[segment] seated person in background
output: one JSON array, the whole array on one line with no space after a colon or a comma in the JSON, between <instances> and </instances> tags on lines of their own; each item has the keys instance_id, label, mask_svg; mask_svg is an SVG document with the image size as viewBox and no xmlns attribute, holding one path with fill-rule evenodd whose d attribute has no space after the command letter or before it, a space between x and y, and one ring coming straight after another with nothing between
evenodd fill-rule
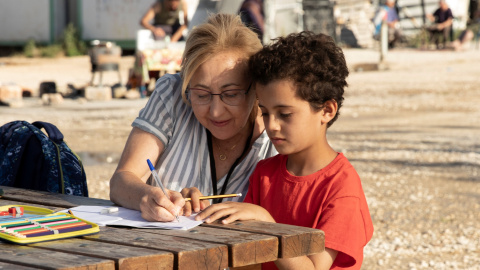
<instances>
[{"instance_id":1,"label":"seated person in background","mask_svg":"<svg viewBox=\"0 0 480 270\"><path fill-rule=\"evenodd\" d=\"M430 40L434 40L436 46L439 50L439 35L443 36L442 44L443 42L443 48L445 48L446 43L449 39L452 25L453 21L453 15L451 10L445 0L440 0L439 3L440 7L433 14L427 14L427 18L435 24L427 28L430 35Z\"/></svg>"},{"instance_id":2,"label":"seated person in background","mask_svg":"<svg viewBox=\"0 0 480 270\"><path fill-rule=\"evenodd\" d=\"M474 38L474 32L471 30L467 28L466 30L462 31L462 32L457 39L453 41L451 45L452 45L453 50L458 51L460 51L468 49L470 45L470 41Z\"/></svg>"},{"instance_id":3,"label":"seated person in background","mask_svg":"<svg viewBox=\"0 0 480 270\"><path fill-rule=\"evenodd\" d=\"M242 4L239 11L239 15L241 16L242 22L254 31L258 36L263 43L264 22L263 0L245 0Z\"/></svg>"},{"instance_id":4,"label":"seated person in background","mask_svg":"<svg viewBox=\"0 0 480 270\"><path fill-rule=\"evenodd\" d=\"M158 0L151 6L141 20L141 25L147 29L151 30L156 40L165 38L166 36L170 36L170 41L174 42L183 40L183 32L188 26L187 5L185 0ZM180 21L180 11L183 11L183 25ZM150 23L153 19L153 24Z\"/></svg>"},{"instance_id":5,"label":"seated person in background","mask_svg":"<svg viewBox=\"0 0 480 270\"><path fill-rule=\"evenodd\" d=\"M374 20L375 28L375 32L374 36L378 39L380 38L380 32L382 23L387 23L388 27L388 42L389 48L393 48L397 42L401 39L402 35L401 31L399 27L399 19L397 11L395 5L395 0L387 0L384 6L382 6L375 16Z\"/></svg>"},{"instance_id":6,"label":"seated person in background","mask_svg":"<svg viewBox=\"0 0 480 270\"><path fill-rule=\"evenodd\" d=\"M342 105L344 89L347 85L346 78L349 73L343 53L331 37L321 34L316 35L310 32L301 32L277 39L274 43L265 47L250 59L249 64L265 126L267 133L279 154L273 157L260 161L250 178L250 184L244 202L228 202L212 205L197 215L196 220L204 219L207 224L225 216L222 223L227 224L237 220L257 220L282 223L319 229L325 231L325 251L312 255L278 260L274 263L263 264L262 269L338 269L343 268L360 269L363 258L363 249L372 237L373 226L368 207L359 176L354 168L343 154L336 151L328 143L326 135L327 130L338 118L338 111Z\"/></svg>"}]
</instances>

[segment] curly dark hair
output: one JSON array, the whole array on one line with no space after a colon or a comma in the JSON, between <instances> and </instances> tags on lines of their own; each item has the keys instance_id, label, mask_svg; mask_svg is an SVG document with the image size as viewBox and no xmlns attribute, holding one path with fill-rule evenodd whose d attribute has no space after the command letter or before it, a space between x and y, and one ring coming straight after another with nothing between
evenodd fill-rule
<instances>
[{"instance_id":1,"label":"curly dark hair","mask_svg":"<svg viewBox=\"0 0 480 270\"><path fill-rule=\"evenodd\" d=\"M349 73L343 52L335 43L331 37L324 34L315 34L309 31L305 31L298 33L294 33L287 36L275 39L273 43L265 47L249 59L249 66L254 82L264 85L277 80L292 80L296 86L297 96L302 99L308 101L313 111L317 112L323 108L325 101L334 100L338 103L338 110L336 115L327 125L328 128L335 122L338 117L340 108L343 102L344 89L347 85L346 78Z\"/></svg>"}]
</instances>

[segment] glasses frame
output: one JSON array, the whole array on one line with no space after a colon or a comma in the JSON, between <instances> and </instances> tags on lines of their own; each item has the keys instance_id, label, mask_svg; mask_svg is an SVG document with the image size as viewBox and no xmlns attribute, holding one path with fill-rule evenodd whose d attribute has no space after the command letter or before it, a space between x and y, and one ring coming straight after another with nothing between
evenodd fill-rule
<instances>
[{"instance_id":1,"label":"glasses frame","mask_svg":"<svg viewBox=\"0 0 480 270\"><path fill-rule=\"evenodd\" d=\"M241 90L242 89L236 89L226 90L218 94L214 94L207 90L195 88L192 88L188 87L185 93L190 104L205 105L207 105L211 103L213 99L214 96L219 96L220 100L227 105L232 106L238 106L241 104L235 105L233 105L228 103L223 100L223 96L225 92ZM203 91L209 94L210 96L210 98L208 102L203 104L193 103L191 102L189 94L190 90L198 90ZM253 83L254 82L251 82L248 87L244 93L245 97L249 92Z\"/></svg>"}]
</instances>

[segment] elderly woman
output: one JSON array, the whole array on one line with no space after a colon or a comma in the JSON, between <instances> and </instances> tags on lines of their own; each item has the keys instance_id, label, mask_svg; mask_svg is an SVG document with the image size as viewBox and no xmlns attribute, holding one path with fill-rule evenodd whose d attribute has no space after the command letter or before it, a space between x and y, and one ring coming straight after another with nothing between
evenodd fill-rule
<instances>
[{"instance_id":1,"label":"elderly woman","mask_svg":"<svg viewBox=\"0 0 480 270\"><path fill-rule=\"evenodd\" d=\"M132 124L133 128L129 137L117 168L110 181L110 197L113 202L128 208L140 210L144 219L152 221L170 221L183 211L185 215L190 215L192 211L199 212L209 205L209 201L200 201L198 197L202 195L238 193L245 195L248 188L248 179L259 160L275 155L276 152L264 130L263 121L259 115L255 92L252 86L248 68L248 58L262 48L260 41L255 33L243 25L239 17L235 15L216 14L210 16L206 23L195 28L189 33L182 61L182 69L180 74L166 75L157 81L156 88L145 107ZM169 200L151 178L146 159L152 161L168 193ZM184 197L192 197L191 202L185 203ZM230 200L244 200L241 196Z\"/></svg>"}]
</instances>

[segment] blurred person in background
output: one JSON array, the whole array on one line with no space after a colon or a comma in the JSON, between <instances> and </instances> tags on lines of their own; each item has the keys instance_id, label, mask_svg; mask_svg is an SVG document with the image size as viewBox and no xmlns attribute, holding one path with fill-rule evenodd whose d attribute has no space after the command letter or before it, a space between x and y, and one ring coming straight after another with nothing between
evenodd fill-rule
<instances>
[{"instance_id":1,"label":"blurred person in background","mask_svg":"<svg viewBox=\"0 0 480 270\"><path fill-rule=\"evenodd\" d=\"M443 48L445 48L447 42L450 38L452 28L453 18L454 18L451 10L445 0L439 0L439 8L432 14L427 14L427 18L435 24L427 28L430 36L430 40L435 42L436 48L439 49L440 47L440 42L439 37L441 36L443 37L442 42Z\"/></svg>"},{"instance_id":2,"label":"blurred person in background","mask_svg":"<svg viewBox=\"0 0 480 270\"><path fill-rule=\"evenodd\" d=\"M402 37L402 33L399 26L399 19L397 11L395 5L395 0L386 0L385 5L380 8L376 15L374 19L375 28L375 32L374 36L376 39L380 39L380 31L382 23L386 23L388 26L388 44L389 48L394 48L396 42L400 41Z\"/></svg>"},{"instance_id":3,"label":"blurred person in background","mask_svg":"<svg viewBox=\"0 0 480 270\"><path fill-rule=\"evenodd\" d=\"M259 39L263 42L264 25L264 13L263 0L245 0L242 4L238 13L241 17L243 23L252 29L258 35Z\"/></svg>"},{"instance_id":4,"label":"blurred person in background","mask_svg":"<svg viewBox=\"0 0 480 270\"><path fill-rule=\"evenodd\" d=\"M457 39L452 42L451 44L452 49L456 51L460 51L469 49L471 45L471 42L475 37L477 34L477 39L476 43L477 49L478 47L478 38L480 35L480 9L473 14L473 18L468 22L467 21L467 26L465 30L461 32Z\"/></svg>"},{"instance_id":5,"label":"blurred person in background","mask_svg":"<svg viewBox=\"0 0 480 270\"><path fill-rule=\"evenodd\" d=\"M164 39L168 36L171 42L175 42L183 40L183 33L188 27L187 5L185 0L158 0L149 8L141 20L141 25L147 29L151 30L156 40ZM183 18L180 17L183 12Z\"/></svg>"}]
</instances>

